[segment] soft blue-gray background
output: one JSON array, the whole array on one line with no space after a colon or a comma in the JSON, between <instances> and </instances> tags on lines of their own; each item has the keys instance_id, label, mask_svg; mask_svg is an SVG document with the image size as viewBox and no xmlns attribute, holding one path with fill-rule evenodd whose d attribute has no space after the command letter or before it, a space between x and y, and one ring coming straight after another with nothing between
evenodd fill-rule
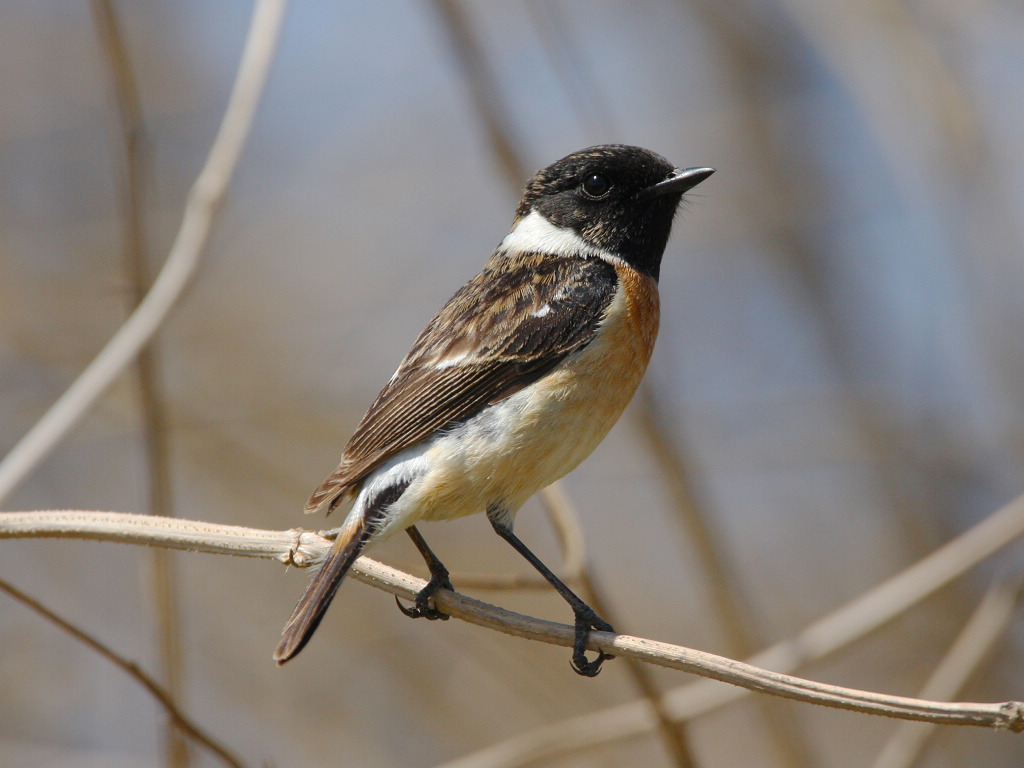
<instances>
[{"instance_id":1,"label":"soft blue-gray background","mask_svg":"<svg viewBox=\"0 0 1024 768\"><path fill-rule=\"evenodd\" d=\"M648 378L661 424L686 456L702 508L732 570L753 634L763 644L784 637L903 567L1024 490L1024 6L1008 0L855 3L838 0L654 0L461 4L518 159L529 172L586 145L615 140L654 148L678 164L717 167L679 216L662 272L663 328ZM442 15L432 2L292 2L269 88L197 281L159 339L168 406L177 515L271 528L322 524L298 516L307 492L329 471L355 422L431 314L483 261L507 230L519 191L497 161ZM536 726L626 701L636 694L621 661L590 682L570 673L567 653L457 623L408 622L381 592L346 583L312 646L282 671L269 655L306 577L259 562L178 554L188 710L253 765L431 766ZM0 19L0 452L9 449L118 327L126 304L117 190L120 155L112 91L88 3L5 2ZM625 632L731 653L635 408L565 485L583 516L589 556ZM159 761L160 719L154 705L129 679L18 605L0 598L0 766L145 766ZM122 2L117 5L142 92L152 172L146 214L153 269L161 264L225 104L248 22L248 3ZM17 541L0 544L0 574L147 667L157 667L145 552L107 544ZM748 700L689 728L699 766L863 766L875 755L894 724L848 713ZM69 507L143 511L147 492L134 387L118 386L6 505L10 509ZM976 602L992 566L861 644L802 672L833 683L913 695ZM423 531L453 571L524 572L527 566L478 517ZM927 766L1018 766L1024 741L1004 734L946 730L926 754ZM961 699L1024 699L1020 620ZM562 765L669 765L654 737L565 760ZM785 708L808 754L793 763L767 734L765 706ZM566 621L566 608L553 594L523 592L480 596L529 613ZM519 518L519 533L553 563L559 556L544 516L531 503ZM423 570L404 538L378 553L401 568ZM686 681L682 674L653 671L663 689Z\"/></svg>"}]
</instances>

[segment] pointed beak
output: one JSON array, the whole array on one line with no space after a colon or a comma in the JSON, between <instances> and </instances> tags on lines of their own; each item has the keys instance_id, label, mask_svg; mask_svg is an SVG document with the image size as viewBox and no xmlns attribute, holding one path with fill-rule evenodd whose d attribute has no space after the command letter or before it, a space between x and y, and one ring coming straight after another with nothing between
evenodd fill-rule
<instances>
[{"instance_id":1,"label":"pointed beak","mask_svg":"<svg viewBox=\"0 0 1024 768\"><path fill-rule=\"evenodd\" d=\"M714 173L715 169L707 167L695 167L683 169L677 169L666 179L646 189L647 194L653 197L657 197L669 194L682 194L704 181Z\"/></svg>"}]
</instances>

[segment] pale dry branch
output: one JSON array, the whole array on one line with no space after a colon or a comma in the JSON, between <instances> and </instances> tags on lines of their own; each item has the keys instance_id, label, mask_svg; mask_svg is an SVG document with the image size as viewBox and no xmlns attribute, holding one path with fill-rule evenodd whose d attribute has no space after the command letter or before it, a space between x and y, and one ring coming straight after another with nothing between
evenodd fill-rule
<instances>
[{"instance_id":1,"label":"pale dry branch","mask_svg":"<svg viewBox=\"0 0 1024 768\"><path fill-rule=\"evenodd\" d=\"M217 211L224 198L258 106L276 46L287 0L258 0L254 9L238 72L223 119L204 166L189 193L180 228L163 267L145 298L96 357L49 410L0 462L0 504L48 456L99 398L133 361L162 325L190 282L208 238Z\"/></svg>"},{"instance_id":2,"label":"pale dry branch","mask_svg":"<svg viewBox=\"0 0 1024 768\"><path fill-rule=\"evenodd\" d=\"M793 671L803 664L816 661L864 637L1024 535L1024 496L1020 496L942 547L784 641L775 644L748 659L751 664L780 671ZM640 736L653 730L657 725L645 701L635 701L546 725L510 738L450 762L438 768L512 768L532 762L549 761L559 755ZM679 686L665 694L662 701L675 721L689 720L739 700L750 692L746 689L720 686L707 679Z\"/></svg>"},{"instance_id":3,"label":"pale dry branch","mask_svg":"<svg viewBox=\"0 0 1024 768\"><path fill-rule=\"evenodd\" d=\"M641 385L636 398L639 430L659 471L657 477L667 490L674 512L673 517L685 533L687 542L699 568L700 582L705 589L725 639L724 652L731 656L746 656L762 646L763 642L756 628L739 572L723 543L723 538L714 523L716 517L707 493L703 491L694 459L673 436L669 426L671 421L662 414L656 390L649 381ZM793 768L814 766L812 751L803 734L793 710L778 706L778 701L758 701L760 713L768 727L768 733L784 764ZM666 731L661 712L665 705L659 703L657 712L659 733Z\"/></svg>"},{"instance_id":4,"label":"pale dry branch","mask_svg":"<svg viewBox=\"0 0 1024 768\"><path fill-rule=\"evenodd\" d=\"M585 568L586 555L584 539L578 514L562 483L558 481L542 489L538 497L555 531L562 550L564 572L569 579L579 579Z\"/></svg>"},{"instance_id":5,"label":"pale dry branch","mask_svg":"<svg viewBox=\"0 0 1024 768\"><path fill-rule=\"evenodd\" d=\"M198 265L218 208L226 193L255 114L273 58L287 0L259 0L255 4L240 63L224 117L205 164L190 191L177 237L153 286L142 298L143 275L141 194L143 171L140 158L141 112L138 96L111 4L94 2L97 23L114 82L126 151L127 164L125 234L126 248L130 252L139 304L98 355L48 411L0 462L0 504L54 450L109 387L139 356L148 430L153 461L158 470L154 475L154 497L162 497L166 487L166 451L160 442L160 420L151 417L159 412L154 386L153 361L145 359L144 351L186 289ZM165 691L145 673L26 596L18 594L18 598L134 676L165 708L173 725L215 753L229 765L240 766L239 762L185 717L174 702L176 671L174 620L169 610L158 612L164 617L164 653L171 690ZM168 743L171 765L184 765L188 759L183 744L171 730ZM157 591L167 603L172 593L169 586Z\"/></svg>"},{"instance_id":6,"label":"pale dry branch","mask_svg":"<svg viewBox=\"0 0 1024 768\"><path fill-rule=\"evenodd\" d=\"M621 623L616 615L587 565L582 530L579 521L579 513L561 484L556 484L543 489L540 497L547 513L560 533L565 560L575 567L579 584L585 601L593 607L597 613L614 626ZM661 741L676 768L693 768L696 764L689 746L683 726L674 723L665 709L658 689L648 667L634 659L626 658L627 670L641 696L646 700L654 716Z\"/></svg>"},{"instance_id":7,"label":"pale dry branch","mask_svg":"<svg viewBox=\"0 0 1024 768\"><path fill-rule=\"evenodd\" d=\"M585 560L583 535L577 517L560 480L542 489L538 496L555 532L562 551L563 562L561 568L556 570L557 575L567 584L579 583ZM451 579L465 589L486 590L521 590L550 589L550 583L537 573L526 573L511 574L451 571Z\"/></svg>"},{"instance_id":8,"label":"pale dry branch","mask_svg":"<svg viewBox=\"0 0 1024 768\"><path fill-rule=\"evenodd\" d=\"M93 15L116 101L119 133L124 156L115 163L121 194L121 212L124 265L131 291L129 309L135 309L144 298L150 283L145 237L145 199L148 188L149 153L140 94L127 42L112 0L91 0ZM155 340L138 351L136 371L142 437L145 453L150 515L172 515L173 510L167 409L161 380L158 348ZM170 552L153 548L150 559L150 589L156 618L162 679L171 700L181 701L183 692L183 667L176 573ZM165 732L165 765L171 768L183 768L189 764L188 740L169 717Z\"/></svg>"},{"instance_id":9,"label":"pale dry branch","mask_svg":"<svg viewBox=\"0 0 1024 768\"><path fill-rule=\"evenodd\" d=\"M638 391L636 400L637 424L658 471L658 480L664 483L675 513L674 517L680 523L700 569L702 585L709 592L708 596L726 640L728 653L739 655L752 653L760 644L750 624L737 569L724 552L719 533L713 527L714 514L707 507L706 495L700 492L691 457L687 456L673 438L667 426L668 422L660 407L655 390L650 383L643 383Z\"/></svg>"},{"instance_id":10,"label":"pale dry branch","mask_svg":"<svg viewBox=\"0 0 1024 768\"><path fill-rule=\"evenodd\" d=\"M945 724L972 725L1015 731L1024 730L1024 703L957 703L935 702L850 689L802 679L711 654L653 640L605 632L591 632L587 647L695 674L750 689L807 702L879 715ZM304 530L268 531L146 515L77 511L0 513L0 538L53 537L98 539L229 554L266 557L297 564L309 564L323 557L331 543L327 538ZM454 617L507 634L567 647L573 645L575 630L570 626L524 616L452 592L440 591L434 599L439 609ZM410 600L426 582L365 557L360 559L353 570L355 579ZM1023 498L1017 503L1024 509Z\"/></svg>"},{"instance_id":11,"label":"pale dry branch","mask_svg":"<svg viewBox=\"0 0 1024 768\"><path fill-rule=\"evenodd\" d=\"M926 699L944 700L954 698L990 653L997 642L1005 633L1008 625L1015 613L1021 597L1022 580L1019 576L1015 579L999 579L992 585L918 695ZM901 723L884 746L872 768L911 768L936 727L928 723Z\"/></svg>"}]
</instances>

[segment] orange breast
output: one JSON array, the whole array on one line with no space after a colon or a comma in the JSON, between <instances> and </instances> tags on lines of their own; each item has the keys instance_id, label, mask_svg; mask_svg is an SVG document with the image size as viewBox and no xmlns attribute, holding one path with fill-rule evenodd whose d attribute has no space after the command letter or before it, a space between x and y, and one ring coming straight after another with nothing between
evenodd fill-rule
<instances>
[{"instance_id":1,"label":"orange breast","mask_svg":"<svg viewBox=\"0 0 1024 768\"><path fill-rule=\"evenodd\" d=\"M487 410L488 414L434 444L429 453L432 470L425 480L423 518L444 519L478 512L497 502L513 512L535 492L571 471L593 451L622 414L645 373L658 331L659 305L656 282L626 266L616 266L621 285L594 341L537 382Z\"/></svg>"},{"instance_id":2,"label":"orange breast","mask_svg":"<svg viewBox=\"0 0 1024 768\"><path fill-rule=\"evenodd\" d=\"M621 322L629 329L622 339L622 343L629 344L631 339L635 352L635 364L639 366L639 373L642 378L652 353L658 332L660 319L660 305L657 284L652 278L628 267L616 266L617 276L624 289L625 305Z\"/></svg>"}]
</instances>

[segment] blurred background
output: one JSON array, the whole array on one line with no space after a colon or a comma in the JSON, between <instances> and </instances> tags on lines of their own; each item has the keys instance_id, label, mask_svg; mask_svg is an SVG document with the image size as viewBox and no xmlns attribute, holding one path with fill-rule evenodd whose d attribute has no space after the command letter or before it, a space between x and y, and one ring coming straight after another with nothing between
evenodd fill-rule
<instances>
[{"instance_id":1,"label":"blurred background","mask_svg":"<svg viewBox=\"0 0 1024 768\"><path fill-rule=\"evenodd\" d=\"M597 452L562 483L581 520L589 566L617 630L740 658L788 636L923 556L1024 491L1024 5L1006 0L678 0L510 2L291 2L265 98L195 282L161 333L144 381L127 376L4 505L7 510L67 508L142 511L272 529L326 524L300 515L307 494L331 469L356 422L425 323L455 289L476 272L507 231L522 183L535 170L586 145L616 141L650 147L679 165L713 165L719 172L687 197L662 267L662 330L643 393ZM387 594L347 581L312 644L280 670L269 656L309 574L256 561L71 541L0 542L0 575L158 676L170 673L184 708L248 765L436 766L544 725L637 699L637 677L621 659L590 681L572 674L567 650L507 637L459 622L409 622ZM136 232L150 277L160 269L224 109L252 10L246 2L11 2L3 4L0 49L0 453L11 448L112 336L148 278L129 259L126 232ZM162 712L131 678L6 596L0 599L0 766L217 765L210 755L167 739ZM870 766L897 723L759 696L698 718L673 735L651 733L542 761L557 766ZM867 638L798 673L850 687L914 696L954 639L991 579L1022 564L1018 546ZM422 530L459 585L458 573L528 574L529 568L478 516ZM1020 766L1021 736L947 727L925 749L920 766ZM958 698L977 702L1024 698L1024 623L1017 615ZM110 57L120 44L140 102L133 171L139 226L129 230L126 154ZM568 622L566 607L550 590L465 591L530 615ZM550 563L560 562L558 541L539 503L519 514L516 532ZM424 576L419 557L403 536L374 553L395 566ZM686 675L650 667L648 685L663 692L690 681Z\"/></svg>"}]
</instances>

